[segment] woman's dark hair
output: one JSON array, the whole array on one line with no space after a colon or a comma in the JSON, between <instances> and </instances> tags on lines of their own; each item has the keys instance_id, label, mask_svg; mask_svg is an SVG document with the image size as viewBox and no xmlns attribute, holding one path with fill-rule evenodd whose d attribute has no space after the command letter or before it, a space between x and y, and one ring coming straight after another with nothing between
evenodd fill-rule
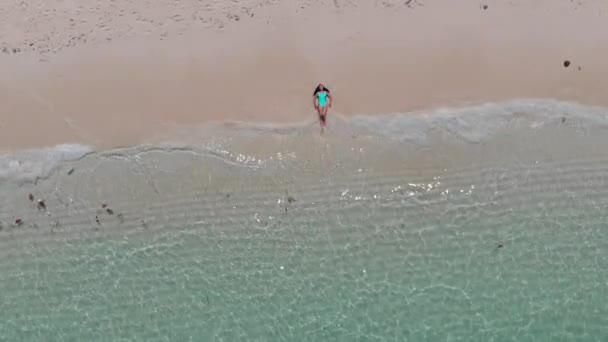
<instances>
[{"instance_id":1,"label":"woman's dark hair","mask_svg":"<svg viewBox=\"0 0 608 342\"><path fill-rule=\"evenodd\" d=\"M313 95L322 90L319 88L323 87L323 89L329 93L330 92L328 88L322 84L319 84L315 89Z\"/></svg>"}]
</instances>

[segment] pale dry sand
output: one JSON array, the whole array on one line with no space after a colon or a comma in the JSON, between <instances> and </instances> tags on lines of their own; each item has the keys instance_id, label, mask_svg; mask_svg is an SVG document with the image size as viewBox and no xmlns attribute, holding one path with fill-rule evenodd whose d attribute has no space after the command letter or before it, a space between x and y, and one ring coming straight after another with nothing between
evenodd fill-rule
<instances>
[{"instance_id":1,"label":"pale dry sand","mask_svg":"<svg viewBox=\"0 0 608 342\"><path fill-rule=\"evenodd\" d=\"M180 125L191 125L214 121L247 121L280 123L316 120L310 95L318 82L324 82L334 93L335 105L330 113L348 115L414 111L440 106L452 106L525 97L557 99L608 106L608 3L604 1L538 0L533 1L375 0L302 0L282 1L262 0L226 1L47 0L31 1L23 0L0 6L0 71L0 150L46 146L67 142L85 143L105 147L138 143ZM563 66L564 59L572 62L568 69Z\"/></svg>"}]
</instances>

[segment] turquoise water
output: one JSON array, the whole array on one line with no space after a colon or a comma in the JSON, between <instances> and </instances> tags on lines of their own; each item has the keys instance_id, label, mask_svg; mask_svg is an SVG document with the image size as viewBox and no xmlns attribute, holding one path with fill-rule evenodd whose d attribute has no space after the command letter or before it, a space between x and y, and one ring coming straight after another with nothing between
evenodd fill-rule
<instances>
[{"instance_id":1,"label":"turquoise water","mask_svg":"<svg viewBox=\"0 0 608 342\"><path fill-rule=\"evenodd\" d=\"M323 138L315 127L267 128L228 127L195 143L142 146L72 155L62 146L61 161L38 163L40 153L5 155L1 186L0 235L0 341L445 341L608 341L608 211L608 145L600 109L549 102L497 106L499 121L458 121L442 112L424 115L426 121L404 121L399 131L399 116L385 118L393 135L378 134L381 125L362 118L347 123L335 118ZM39 209L27 197L45 198L46 208ZM484 112L489 107L476 107L472 112ZM23 170L39 166L38 173Z\"/></svg>"}]
</instances>

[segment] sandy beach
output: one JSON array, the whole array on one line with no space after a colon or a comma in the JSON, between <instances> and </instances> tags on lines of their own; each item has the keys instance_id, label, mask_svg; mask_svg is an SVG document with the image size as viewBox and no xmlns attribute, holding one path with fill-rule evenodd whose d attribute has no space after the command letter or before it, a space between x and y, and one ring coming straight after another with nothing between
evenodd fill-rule
<instances>
[{"instance_id":1,"label":"sandy beach","mask_svg":"<svg viewBox=\"0 0 608 342\"><path fill-rule=\"evenodd\" d=\"M608 152L608 1L600 0L91 0L5 0L0 9L0 341L605 341L608 334L606 295L608 282ZM322 81L334 94L326 131L321 135L312 101L313 90Z\"/></svg>"},{"instance_id":2,"label":"sandy beach","mask_svg":"<svg viewBox=\"0 0 608 342\"><path fill-rule=\"evenodd\" d=\"M330 114L347 116L418 112L433 108L523 98L545 98L608 106L608 64L607 59L608 3L599 1L544 0L540 1L406 1L302 0L286 2L254 0L240 1L157 1L153 2L84 0L78 1L17 1L0 9L0 150L32 148L71 142L106 147L135 144L184 125L196 125L214 121L243 121L265 123L312 122L316 120L310 94L318 82L324 82L334 94L335 105Z\"/></svg>"}]
</instances>

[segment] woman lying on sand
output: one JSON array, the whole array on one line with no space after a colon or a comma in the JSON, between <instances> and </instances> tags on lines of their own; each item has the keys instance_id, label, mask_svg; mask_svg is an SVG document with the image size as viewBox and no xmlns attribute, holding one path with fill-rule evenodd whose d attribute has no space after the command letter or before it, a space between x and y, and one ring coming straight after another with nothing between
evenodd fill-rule
<instances>
[{"instance_id":1,"label":"woman lying on sand","mask_svg":"<svg viewBox=\"0 0 608 342\"><path fill-rule=\"evenodd\" d=\"M313 94L313 102L319 116L320 123L322 130L326 124L326 118L328 107L331 108L332 104L332 97L330 93L329 89L325 88L323 84L319 84L315 90Z\"/></svg>"}]
</instances>

